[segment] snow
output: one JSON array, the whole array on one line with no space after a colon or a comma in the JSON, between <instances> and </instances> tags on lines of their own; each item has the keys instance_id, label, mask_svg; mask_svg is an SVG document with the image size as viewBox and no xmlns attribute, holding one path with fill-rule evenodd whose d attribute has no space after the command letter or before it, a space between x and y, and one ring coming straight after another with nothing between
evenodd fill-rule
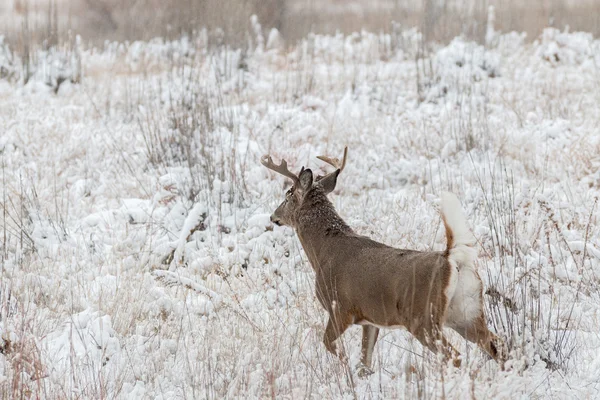
<instances>
[{"instance_id":1,"label":"snow","mask_svg":"<svg viewBox=\"0 0 600 400\"><path fill-rule=\"evenodd\" d=\"M74 50L41 52L26 85L16 57L0 39L0 66L11 72L0 78L0 223L0 393L7 398L33 395L45 398L234 398L239 397L398 398L427 397L470 398L599 398L600 230L597 200L600 194L600 144L596 81L600 42L587 33L547 30L530 44L522 34L492 31L486 47L457 37L446 46L433 45L426 59L416 63L420 32L395 30L393 34L312 35L285 51L276 30L264 35L256 17L252 20L248 52L222 46L208 49L205 30L196 38L108 44L102 49L87 49L77 41ZM330 198L342 217L358 232L393 246L422 250L445 248L445 240L438 209L442 191L455 192L477 241L477 265L485 287L484 301L490 329L508 340L513 353L504 372L476 348L448 332L465 361L459 370L444 364L403 330L383 330L375 347L373 376L359 380L354 368L360 357L360 328L354 326L342 336L349 362L330 357L322 343L326 315L314 295L314 273L293 230L271 224L270 215L283 199L290 181L267 170L258 162L263 154L286 160L293 171L305 166L322 175L332 169L315 158L323 154L339 157L348 144L348 162Z\"/></svg>"}]
</instances>

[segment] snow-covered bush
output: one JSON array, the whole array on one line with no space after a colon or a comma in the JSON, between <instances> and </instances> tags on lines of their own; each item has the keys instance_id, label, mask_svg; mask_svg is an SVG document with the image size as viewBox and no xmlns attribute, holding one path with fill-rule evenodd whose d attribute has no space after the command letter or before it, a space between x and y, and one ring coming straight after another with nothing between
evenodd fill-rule
<instances>
[{"instance_id":1,"label":"snow-covered bush","mask_svg":"<svg viewBox=\"0 0 600 400\"><path fill-rule=\"evenodd\" d=\"M43 82L57 93L64 82L75 83L80 83L82 78L82 71L79 51L70 49L64 50L54 47L46 51L39 51L35 57L36 62L32 65L32 74L30 81Z\"/></svg>"},{"instance_id":2,"label":"snow-covered bush","mask_svg":"<svg viewBox=\"0 0 600 400\"><path fill-rule=\"evenodd\" d=\"M19 74L19 69L17 61L18 61L6 42L4 36L0 35L0 80L14 81L18 80Z\"/></svg>"},{"instance_id":3,"label":"snow-covered bush","mask_svg":"<svg viewBox=\"0 0 600 400\"><path fill-rule=\"evenodd\" d=\"M473 42L464 40L460 38L455 38L446 46L437 51L434 60L436 64L436 68L443 74L454 75L465 74L474 81L479 81L485 78L494 78L500 76L500 61L499 56L495 52Z\"/></svg>"},{"instance_id":4,"label":"snow-covered bush","mask_svg":"<svg viewBox=\"0 0 600 400\"><path fill-rule=\"evenodd\" d=\"M594 47L594 39L591 33L561 31L555 28L546 28L536 43L537 47L536 52L538 56L554 65L568 65L581 64L587 61L592 61L594 56L598 56L597 51L599 46Z\"/></svg>"},{"instance_id":5,"label":"snow-covered bush","mask_svg":"<svg viewBox=\"0 0 600 400\"><path fill-rule=\"evenodd\" d=\"M432 102L436 102L450 92L460 94L478 82L495 78L501 75L500 66L500 55L493 50L471 41L466 41L461 38L455 38L446 46L441 48L431 55L432 61L428 61L426 56L421 63L424 72L421 76L422 100Z\"/></svg>"}]
</instances>

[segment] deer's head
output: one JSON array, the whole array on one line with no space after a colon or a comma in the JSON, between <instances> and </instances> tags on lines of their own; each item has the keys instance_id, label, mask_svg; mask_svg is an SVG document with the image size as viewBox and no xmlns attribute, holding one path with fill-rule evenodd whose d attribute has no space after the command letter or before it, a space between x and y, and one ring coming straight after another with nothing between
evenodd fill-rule
<instances>
[{"instance_id":1,"label":"deer's head","mask_svg":"<svg viewBox=\"0 0 600 400\"><path fill-rule=\"evenodd\" d=\"M287 192L284 200L270 217L271 221L276 224L289 226L294 228L297 226L298 212L304 204L310 193L318 191L326 195L335 189L338 176L345 166L347 154L347 148L346 146L342 161L336 158L332 158L324 156L317 157L335 167L336 170L324 176L318 176L314 180L312 171L303 167L297 175L289 171L286 160L282 160L279 165L275 164L270 156L266 155L261 158L261 163L268 168L276 172L289 178L293 181L293 185Z\"/></svg>"}]
</instances>

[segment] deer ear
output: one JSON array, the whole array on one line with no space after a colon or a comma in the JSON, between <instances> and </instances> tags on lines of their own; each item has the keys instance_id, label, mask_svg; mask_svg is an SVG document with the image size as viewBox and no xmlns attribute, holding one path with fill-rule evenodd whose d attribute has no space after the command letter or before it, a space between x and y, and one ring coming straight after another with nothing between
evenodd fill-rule
<instances>
[{"instance_id":1,"label":"deer ear","mask_svg":"<svg viewBox=\"0 0 600 400\"><path fill-rule=\"evenodd\" d=\"M313 181L313 175L311 170L309 169L303 169L299 176L299 178L300 188L304 191L306 191L310 189L312 185Z\"/></svg>"},{"instance_id":2,"label":"deer ear","mask_svg":"<svg viewBox=\"0 0 600 400\"><path fill-rule=\"evenodd\" d=\"M325 194L328 194L334 190L336 186L337 180L338 177L341 171L342 170L338 169L336 171L327 175L320 180L318 181L322 186L324 190Z\"/></svg>"}]
</instances>

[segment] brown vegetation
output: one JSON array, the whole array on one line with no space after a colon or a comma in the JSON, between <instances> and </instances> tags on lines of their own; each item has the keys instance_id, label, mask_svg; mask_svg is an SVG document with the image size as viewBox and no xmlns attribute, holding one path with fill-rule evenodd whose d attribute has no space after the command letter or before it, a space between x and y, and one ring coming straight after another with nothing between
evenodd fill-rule
<instances>
[{"instance_id":1,"label":"brown vegetation","mask_svg":"<svg viewBox=\"0 0 600 400\"><path fill-rule=\"evenodd\" d=\"M489 6L494 6L497 30L526 32L530 39L537 37L544 28L550 26L600 34L600 3L586 0L574 2L566 0L539 0L535 2L487 0L473 0L462 2L451 0L381 0L373 1L359 0L347 1L331 0L318 2L311 0L140 0L14 0L12 6L0 8L0 20L8 29L8 36L21 34L24 16L29 16L29 29L42 37L51 30L64 37L69 30L80 35L85 39L99 44L107 40L146 40L153 37L177 37L184 33L191 33L205 27L210 29L221 28L224 42L232 44L244 44L249 27L250 16L256 14L264 29L277 28L290 45L310 32L323 33L348 33L364 29L370 31L390 31L393 22L405 27L419 27L428 39L446 41L461 34L480 41L484 40Z\"/></svg>"}]
</instances>

